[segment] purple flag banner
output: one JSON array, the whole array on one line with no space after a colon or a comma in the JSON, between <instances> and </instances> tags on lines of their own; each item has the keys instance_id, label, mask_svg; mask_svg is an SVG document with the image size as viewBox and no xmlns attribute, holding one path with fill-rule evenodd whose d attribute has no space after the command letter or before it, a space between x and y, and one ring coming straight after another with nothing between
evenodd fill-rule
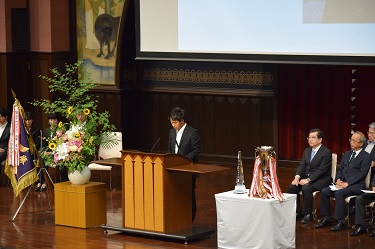
<instances>
[{"instance_id":1,"label":"purple flag banner","mask_svg":"<svg viewBox=\"0 0 375 249\"><path fill-rule=\"evenodd\" d=\"M10 179L14 192L16 196L25 188L37 181L38 177L37 178L36 168L39 162L39 155L31 135L26 130L24 122L24 111L21 105L16 98L13 107L10 137L8 147L8 153L5 168L5 172Z\"/></svg>"}]
</instances>

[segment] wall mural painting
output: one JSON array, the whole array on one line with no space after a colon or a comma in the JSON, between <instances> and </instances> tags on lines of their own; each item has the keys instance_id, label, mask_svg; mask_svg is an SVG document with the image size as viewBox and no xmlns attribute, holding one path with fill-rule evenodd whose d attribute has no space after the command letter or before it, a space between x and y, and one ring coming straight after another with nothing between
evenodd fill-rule
<instances>
[{"instance_id":1,"label":"wall mural painting","mask_svg":"<svg viewBox=\"0 0 375 249\"><path fill-rule=\"evenodd\" d=\"M115 72L116 54L119 29L123 8L126 0L77 0L76 3L77 17L76 15L77 22L76 26L77 34L77 59L84 61L83 65L90 74L92 80L96 83L106 85L115 85Z\"/></svg>"}]
</instances>

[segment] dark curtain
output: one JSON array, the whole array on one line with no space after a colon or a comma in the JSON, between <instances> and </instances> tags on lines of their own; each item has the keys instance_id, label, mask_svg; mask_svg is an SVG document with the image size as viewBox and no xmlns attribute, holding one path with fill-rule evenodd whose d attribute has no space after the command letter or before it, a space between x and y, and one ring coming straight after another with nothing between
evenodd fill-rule
<instances>
[{"instance_id":1,"label":"dark curtain","mask_svg":"<svg viewBox=\"0 0 375 249\"><path fill-rule=\"evenodd\" d=\"M364 132L367 136L366 132L368 131L368 125L373 122L375 122L375 110L374 106L375 94L375 80L374 82L375 74L375 67L365 66L357 67L356 66L356 70L353 75L355 80L353 84L354 89L353 94L355 98L353 102L353 125L354 123L353 130L358 130Z\"/></svg>"},{"instance_id":2,"label":"dark curtain","mask_svg":"<svg viewBox=\"0 0 375 249\"><path fill-rule=\"evenodd\" d=\"M314 65L294 65L287 64L279 66L278 87L278 109L279 159L293 160L301 158L304 149L308 146L307 138L309 130L313 128L318 128L324 131L325 135L323 140L323 144L339 155L349 148L349 142L351 127L352 67L348 66Z\"/></svg>"}]
</instances>

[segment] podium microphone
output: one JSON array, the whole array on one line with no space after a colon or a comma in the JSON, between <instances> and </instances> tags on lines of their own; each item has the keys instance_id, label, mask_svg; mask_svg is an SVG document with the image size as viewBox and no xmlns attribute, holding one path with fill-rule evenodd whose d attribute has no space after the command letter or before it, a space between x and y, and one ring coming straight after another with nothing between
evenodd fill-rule
<instances>
[{"instance_id":1,"label":"podium microphone","mask_svg":"<svg viewBox=\"0 0 375 249\"><path fill-rule=\"evenodd\" d=\"M159 137L152 147L150 151L151 153L155 147L158 143L160 141L161 137Z\"/></svg>"}]
</instances>

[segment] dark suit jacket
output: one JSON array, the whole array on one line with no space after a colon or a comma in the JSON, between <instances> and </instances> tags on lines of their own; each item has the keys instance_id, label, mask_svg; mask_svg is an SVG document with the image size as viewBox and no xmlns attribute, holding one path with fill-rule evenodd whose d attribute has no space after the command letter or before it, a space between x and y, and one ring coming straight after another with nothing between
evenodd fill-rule
<instances>
[{"instance_id":1,"label":"dark suit jacket","mask_svg":"<svg viewBox=\"0 0 375 249\"><path fill-rule=\"evenodd\" d=\"M343 156L342 160L336 175L336 180L339 179L348 183L352 190L354 192L358 194L362 194L361 190L365 188L365 179L368 173L370 166L371 160L371 156L363 148L360 153L352 161L349 165L349 160L352 154L352 150L346 151Z\"/></svg>"},{"instance_id":2,"label":"dark suit jacket","mask_svg":"<svg viewBox=\"0 0 375 249\"><path fill-rule=\"evenodd\" d=\"M10 122L8 122L5 128L1 137L0 138L0 148L4 148L3 149L7 150L9 138L10 136L10 126L11 126Z\"/></svg>"},{"instance_id":3,"label":"dark suit jacket","mask_svg":"<svg viewBox=\"0 0 375 249\"><path fill-rule=\"evenodd\" d=\"M184 155L189 158L195 163L197 163L200 150L200 138L197 130L192 127L188 125L187 124L182 135L181 140L179 146L178 154ZM168 153L175 153L176 135L176 131L175 129L171 129L169 133L168 149Z\"/></svg>"},{"instance_id":4,"label":"dark suit jacket","mask_svg":"<svg viewBox=\"0 0 375 249\"><path fill-rule=\"evenodd\" d=\"M8 146L8 142L10 137L10 122L8 122L0 138L0 148L4 149L5 151L4 153L0 152L0 163L6 159L7 155Z\"/></svg>"},{"instance_id":5,"label":"dark suit jacket","mask_svg":"<svg viewBox=\"0 0 375 249\"><path fill-rule=\"evenodd\" d=\"M39 128L33 127L32 126L30 133L32 137L35 144L37 150L39 151L41 148L42 143L41 138L41 130L37 129Z\"/></svg>"},{"instance_id":6,"label":"dark suit jacket","mask_svg":"<svg viewBox=\"0 0 375 249\"><path fill-rule=\"evenodd\" d=\"M371 158L372 159L370 160L375 162L375 146L374 146L371 151L370 154ZM375 178L375 167L371 167L371 180L374 180ZM363 148L364 149L366 148L367 144L366 142ZM374 184L373 186L375 186Z\"/></svg>"},{"instance_id":7,"label":"dark suit jacket","mask_svg":"<svg viewBox=\"0 0 375 249\"><path fill-rule=\"evenodd\" d=\"M53 129L52 130L49 126L45 131L43 135L42 145L42 149L44 150L48 150L48 141L53 138L56 134L57 128Z\"/></svg>"},{"instance_id":8,"label":"dark suit jacket","mask_svg":"<svg viewBox=\"0 0 375 249\"><path fill-rule=\"evenodd\" d=\"M302 159L295 175L299 175L303 179L310 178L310 184L314 185L314 187L320 190L323 188L328 186L332 181L331 177L332 157L332 152L328 148L323 145L321 146L310 163L310 159L312 151L311 147L306 148L303 153Z\"/></svg>"}]
</instances>

